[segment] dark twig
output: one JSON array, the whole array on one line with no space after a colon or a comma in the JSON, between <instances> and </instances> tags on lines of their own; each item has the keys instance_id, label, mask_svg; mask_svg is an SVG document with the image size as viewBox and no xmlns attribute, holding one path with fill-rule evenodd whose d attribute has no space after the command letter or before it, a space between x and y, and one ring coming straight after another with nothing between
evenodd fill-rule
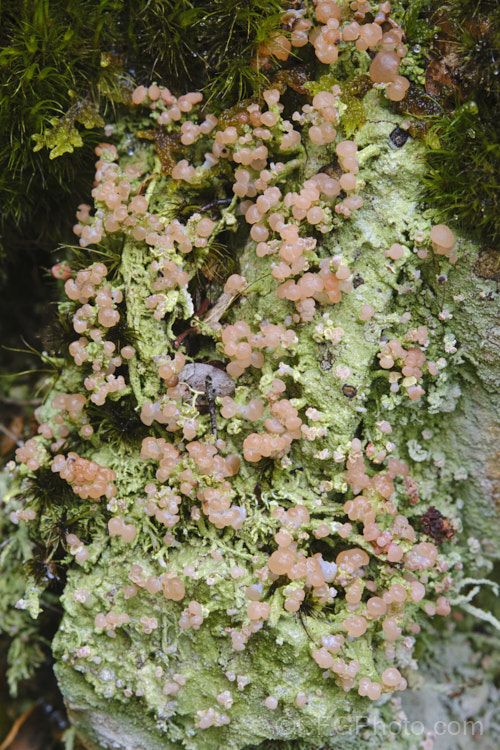
<instances>
[{"instance_id":1,"label":"dark twig","mask_svg":"<svg viewBox=\"0 0 500 750\"><path fill-rule=\"evenodd\" d=\"M216 440L218 436L216 418L215 405L212 382L212 378L209 376L207 376L205 382L205 394L208 402L212 431L216 438Z\"/></svg>"}]
</instances>

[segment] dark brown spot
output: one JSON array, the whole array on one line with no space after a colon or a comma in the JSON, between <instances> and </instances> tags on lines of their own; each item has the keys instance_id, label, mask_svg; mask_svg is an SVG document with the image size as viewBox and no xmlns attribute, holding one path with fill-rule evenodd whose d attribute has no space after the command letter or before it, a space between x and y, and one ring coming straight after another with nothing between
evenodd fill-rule
<instances>
[{"instance_id":1,"label":"dark brown spot","mask_svg":"<svg viewBox=\"0 0 500 750\"><path fill-rule=\"evenodd\" d=\"M357 389L353 386L348 384L344 384L342 388L342 391L344 395L345 396L349 399L353 399L357 394Z\"/></svg>"},{"instance_id":2,"label":"dark brown spot","mask_svg":"<svg viewBox=\"0 0 500 750\"><path fill-rule=\"evenodd\" d=\"M365 283L363 278L358 274L356 274L353 278L353 279L352 283L354 288L358 288L361 285Z\"/></svg>"},{"instance_id":3,"label":"dark brown spot","mask_svg":"<svg viewBox=\"0 0 500 750\"><path fill-rule=\"evenodd\" d=\"M450 69L444 59L438 60L431 60L426 69L425 78L425 87L426 93L435 98L438 98L442 103L444 99L452 103L452 96L457 93L457 86L454 80ZM446 58L451 61L451 56Z\"/></svg>"},{"instance_id":4,"label":"dark brown spot","mask_svg":"<svg viewBox=\"0 0 500 750\"><path fill-rule=\"evenodd\" d=\"M176 133L169 133L164 127L159 127L153 130L139 131L135 132L138 137L154 141L158 157L161 164L161 170L163 174L170 174L178 160L176 155L182 155L187 150L180 141L180 136Z\"/></svg>"},{"instance_id":5,"label":"dark brown spot","mask_svg":"<svg viewBox=\"0 0 500 750\"><path fill-rule=\"evenodd\" d=\"M421 524L424 532L430 536L439 545L443 540L451 537L454 533L450 521L437 510L434 506L430 506L426 512L421 518Z\"/></svg>"},{"instance_id":6,"label":"dark brown spot","mask_svg":"<svg viewBox=\"0 0 500 750\"><path fill-rule=\"evenodd\" d=\"M398 148L400 148L405 145L409 136L409 133L398 126L390 133L389 138L392 144Z\"/></svg>"},{"instance_id":7,"label":"dark brown spot","mask_svg":"<svg viewBox=\"0 0 500 750\"><path fill-rule=\"evenodd\" d=\"M273 84L284 84L292 89L296 92L302 95L310 95L309 90L303 86L311 80L305 68L298 67L285 70L279 70L273 79ZM282 92L284 94L284 87Z\"/></svg>"},{"instance_id":8,"label":"dark brown spot","mask_svg":"<svg viewBox=\"0 0 500 750\"><path fill-rule=\"evenodd\" d=\"M474 268L476 275L482 278L500 281L500 252L490 247L484 247L481 250L475 263Z\"/></svg>"}]
</instances>

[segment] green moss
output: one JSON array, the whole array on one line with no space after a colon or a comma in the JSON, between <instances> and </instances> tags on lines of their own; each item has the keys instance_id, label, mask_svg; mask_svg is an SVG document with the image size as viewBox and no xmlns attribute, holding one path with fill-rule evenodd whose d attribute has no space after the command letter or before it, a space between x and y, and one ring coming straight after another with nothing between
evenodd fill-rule
<instances>
[{"instance_id":1,"label":"green moss","mask_svg":"<svg viewBox=\"0 0 500 750\"><path fill-rule=\"evenodd\" d=\"M410 44L429 44L438 30L439 27L433 23L432 19L433 9L433 0L415 0L408 4L403 16L402 23Z\"/></svg>"},{"instance_id":2,"label":"green moss","mask_svg":"<svg viewBox=\"0 0 500 750\"><path fill-rule=\"evenodd\" d=\"M0 74L4 95L0 104L0 190L2 194L2 246L12 256L16 248L26 253L34 234L43 247L50 249L69 231L71 208L88 193L93 159L92 149L102 137L102 116L110 117L119 112L121 103L130 101L132 79L148 84L152 78L166 81L177 91L206 88L207 96L223 108L254 91L266 77L255 74L249 63L259 44L280 26L281 0L251 0L247 3L221 1L197 4L159 0L131 4L109 0L92 0L83 6L79 0L67 3L40 1L19 3L12 0L2 4L0 19ZM66 215L60 210L62 195L69 194ZM78 154L76 159L65 156L75 149ZM88 132L75 123L83 124Z\"/></svg>"},{"instance_id":3,"label":"green moss","mask_svg":"<svg viewBox=\"0 0 500 750\"><path fill-rule=\"evenodd\" d=\"M432 95L437 90L436 97L444 108L436 126L426 137L429 148L427 159L430 168L425 180L426 196L439 208L444 221L457 219L463 228L490 244L497 245L499 236L498 209L498 179L500 146L497 122L500 111L500 20L498 4L489 0L464 2L452 0L444 3L425 1L410 4L405 14L403 24L411 44L419 44L418 58L421 65L423 53L427 71L420 81Z\"/></svg>"},{"instance_id":4,"label":"green moss","mask_svg":"<svg viewBox=\"0 0 500 750\"><path fill-rule=\"evenodd\" d=\"M440 209L442 216L447 220L454 219L495 246L498 242L500 235L499 203L500 142L496 124L483 119L472 102L456 110L448 120L440 123L434 131L439 139L439 147L428 152L427 158L430 169L425 179L426 194Z\"/></svg>"},{"instance_id":5,"label":"green moss","mask_svg":"<svg viewBox=\"0 0 500 750\"><path fill-rule=\"evenodd\" d=\"M83 140L80 133L75 124L77 122L83 124L85 128L103 127L104 121L92 104L84 101L76 103L61 119L54 118L50 119L51 128L46 130L42 135L38 134L32 135L36 145L32 149L35 153L43 148L50 148L50 158L54 159L66 153L73 153L74 149L83 146Z\"/></svg>"}]
</instances>

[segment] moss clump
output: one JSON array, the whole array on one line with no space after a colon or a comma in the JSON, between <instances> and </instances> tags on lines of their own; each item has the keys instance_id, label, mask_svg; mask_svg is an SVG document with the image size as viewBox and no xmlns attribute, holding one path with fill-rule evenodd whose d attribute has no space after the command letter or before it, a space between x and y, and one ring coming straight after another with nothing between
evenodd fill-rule
<instances>
[{"instance_id":1,"label":"moss clump","mask_svg":"<svg viewBox=\"0 0 500 750\"><path fill-rule=\"evenodd\" d=\"M427 126L428 162L430 168L425 181L427 197L440 209L445 220L456 218L463 227L489 243L498 244L500 232L498 194L498 174L500 166L500 131L498 125L500 113L500 12L498 4L489 0L466 2L452 0L446 3L424 2L416 3L407 11L404 22L411 43L418 43L424 50L427 60L425 87L428 95L436 98L444 116L440 116L430 134Z\"/></svg>"},{"instance_id":2,"label":"moss clump","mask_svg":"<svg viewBox=\"0 0 500 750\"><path fill-rule=\"evenodd\" d=\"M228 106L254 90L265 77L249 67L259 44L280 27L282 0L251 0L243 4L235 0L199 3L162 1L132 3L96 0L83 4L78 0L64 3L39 0L18 2L7 0L0 10L0 72L3 95L0 105L0 189L2 196L2 248L12 256L16 251L27 252L33 246L33 237L43 246L62 238L69 228L66 222L70 207L87 193L91 174L92 147L96 145L97 131L102 132L103 114L109 119L130 96L132 78L148 84L152 77L166 81L177 91L206 88L207 94L219 107ZM68 213L60 211L64 194L73 196L68 201ZM68 157L76 148L77 156Z\"/></svg>"},{"instance_id":3,"label":"moss clump","mask_svg":"<svg viewBox=\"0 0 500 750\"><path fill-rule=\"evenodd\" d=\"M439 139L439 148L430 150L427 157L430 169L424 181L429 199L439 206L444 217L457 219L460 223L492 244L497 245L500 238L500 214L498 176L500 172L500 136L497 123L482 117L473 101L457 109L447 121L441 123L434 131Z\"/></svg>"}]
</instances>

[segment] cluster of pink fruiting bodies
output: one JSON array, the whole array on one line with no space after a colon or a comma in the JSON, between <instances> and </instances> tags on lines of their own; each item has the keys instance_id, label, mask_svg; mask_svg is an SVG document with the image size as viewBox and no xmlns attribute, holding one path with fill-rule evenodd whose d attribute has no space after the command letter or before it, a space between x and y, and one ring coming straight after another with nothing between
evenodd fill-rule
<instances>
[{"instance_id":1,"label":"cluster of pink fruiting bodies","mask_svg":"<svg viewBox=\"0 0 500 750\"><path fill-rule=\"evenodd\" d=\"M264 365L267 357L292 357L301 325L313 321L317 306L333 306L352 290L351 273L340 255L320 260L315 271L309 269L309 258L317 246L317 236L331 231L335 217L343 220L363 205L356 176L359 167L356 142L337 138L339 86L319 93L289 120L283 120L278 89L263 91L262 102L248 105L244 124L217 129L217 117L197 114L202 95L194 92L177 98L167 89L154 85L135 89L133 103L148 105L159 127L178 130L183 146L204 145L203 162L196 165L182 159L171 169L171 179L195 189L220 161L234 166L232 191L260 261L276 282L276 298L294 303L287 321L263 322L256 331L243 319L228 325L214 324L214 335L228 361L227 372L234 380ZM404 689L407 684L397 668L389 666L377 674L363 675L359 661L341 658L347 644L370 629L383 637L385 658L391 663L405 626L412 634L420 629L411 616L405 618L405 608L425 600L430 571L440 565L437 547L430 541L419 542L413 526L391 501L397 476L411 485L406 464L390 458L387 471L369 477L360 441L353 439L344 477L354 496L343 505L349 522L333 524L317 520L303 504L273 510L274 547L265 564L252 571L254 583L246 587L247 606L239 627L226 628L235 650L243 650L249 638L263 627L272 610L265 594L278 583L284 593L284 611L297 613L306 599L321 607L343 601L343 615L311 653L319 668L347 691L356 686L360 695L376 700L385 692ZM187 357L179 352L156 363L163 390L156 401L139 403L143 425L161 424L177 443L154 434L142 440L141 459L155 463L155 480L147 484L138 505L145 515L167 530L162 542L173 545L181 505L189 502L193 521L203 516L219 530L230 526L237 533L245 523L246 509L236 504L231 478L239 473L241 461L256 463L263 458L282 459L296 442L319 434L305 421L315 410L301 414L288 397L286 380L276 376L265 393L243 405L227 395L217 401L219 419L259 423L259 431L242 433L241 455L226 455L226 441L213 439L192 403L185 402L191 391L181 380ZM96 178L93 194L97 210L81 204L75 229L82 247L101 242L105 236L123 232L131 242L144 243L151 248L151 293L143 303L158 321L164 317L170 291L186 289L191 273L184 260L195 250L207 253L220 228L218 220L196 213L184 224L150 212L141 168L130 162L122 169L115 146L103 143L97 150ZM316 7L317 24L290 10L291 36L278 35L261 47L256 64L265 64L266 55L285 60L292 48L312 44L321 63L334 63L342 40L375 53L369 72L374 82L385 84L388 98L402 99L409 83L397 73L400 60L406 53L398 25L383 33L382 26L389 19L390 3L383 2L373 23L362 23L370 3L349 3L355 19L344 23L344 7L330 0L321 0ZM67 297L81 306L73 313L73 326L78 337L69 347L76 366L91 370L83 382L93 404L102 405L110 394L127 390L126 379L114 372L138 355L131 345L117 349L106 333L119 323L125 289L106 282L107 266L100 261L65 279ZM61 393L53 398L53 425L41 424L39 433L54 455L50 464L82 500L116 497L115 472L74 453L59 453L70 430L75 429L88 441L94 432L85 415L86 395ZM403 341L391 338L379 352L380 368L388 370L392 391L401 379L411 401L425 394L418 382L425 374L437 374L436 364L425 361L426 327L410 330ZM181 629L201 628L207 613L197 600L185 601L193 568L150 575L134 563L123 591L126 600L140 592L182 603L178 621ZM319 149L331 144L340 168L337 179L319 171L294 192L283 192L278 184L291 160L300 155L304 142ZM132 544L141 522L114 516L108 522L109 535ZM35 472L47 457L37 437L18 450L17 459ZM447 226L437 225L429 235L435 252L453 259L454 238ZM115 628L128 625L129 615L112 611L96 615L95 626L113 636ZM316 540L338 535L343 548L330 562L310 550ZM449 613L449 604L443 596L422 605L428 615ZM68 547L82 564L89 556L78 536L68 535ZM237 273L227 280L225 292L244 293L248 282ZM395 242L384 254L395 263L403 257L405 250ZM374 580L369 567L375 561L384 567L384 586ZM200 716L199 727L226 722L216 713ZM183 686L182 675L165 685L165 695L175 694ZM142 617L141 624L146 634L158 627L157 618ZM369 321L376 310L366 303L359 311L359 321ZM248 571L239 565L230 571L235 584ZM274 711L279 700L268 695L264 706ZM308 699L299 693L297 707Z\"/></svg>"},{"instance_id":2,"label":"cluster of pink fruiting bodies","mask_svg":"<svg viewBox=\"0 0 500 750\"><path fill-rule=\"evenodd\" d=\"M408 80L398 74L400 59L406 55L407 51L403 41L403 30L390 18L391 2L382 2L372 22L364 22L366 14L371 13L370 3L366 0L342 3L338 3L333 0L321 0L316 5L315 16L320 25L315 25L314 21L302 17L302 12L290 10L285 16L285 22L293 27L289 38L283 34L278 34L265 44L261 45L255 62L258 67L265 65L271 56L284 61L288 59L293 48L300 48L312 43L316 56L322 63L329 64L335 63L339 56L339 42L354 42L356 49L363 51L368 50L377 51L370 68L370 76L375 83L387 84L387 96L395 102L403 99L409 85ZM351 22L343 23L347 11L354 17ZM387 23L392 27L386 31L382 31L382 26Z\"/></svg>"}]
</instances>

